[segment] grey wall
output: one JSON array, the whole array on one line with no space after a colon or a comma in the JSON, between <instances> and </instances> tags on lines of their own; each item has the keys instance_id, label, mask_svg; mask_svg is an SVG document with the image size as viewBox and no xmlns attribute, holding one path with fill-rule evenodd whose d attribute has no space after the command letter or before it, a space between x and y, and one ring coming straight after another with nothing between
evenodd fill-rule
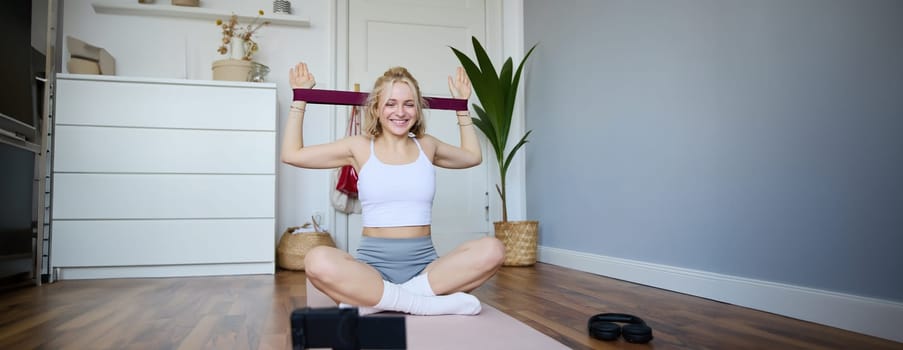
<instances>
[{"instance_id":1,"label":"grey wall","mask_svg":"<svg viewBox=\"0 0 903 350\"><path fill-rule=\"evenodd\" d=\"M903 0L766 0L762 1L684 0L661 1L525 0L526 45L541 44L526 66L526 128L534 130L527 151L528 218L541 221L540 245L898 301L903 299L903 126Z\"/></svg>"}]
</instances>

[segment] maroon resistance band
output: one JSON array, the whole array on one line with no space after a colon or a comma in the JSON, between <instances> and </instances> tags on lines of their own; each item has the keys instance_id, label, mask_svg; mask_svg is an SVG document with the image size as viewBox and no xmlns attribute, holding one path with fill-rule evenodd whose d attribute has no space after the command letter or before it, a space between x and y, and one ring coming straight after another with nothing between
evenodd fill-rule
<instances>
[{"instance_id":1,"label":"maroon resistance band","mask_svg":"<svg viewBox=\"0 0 903 350\"><path fill-rule=\"evenodd\" d=\"M303 101L313 104L346 105L364 105L369 94L362 92L341 91L335 90L307 89L293 89L294 100ZM465 111L468 110L468 101L463 99L428 97L424 97L427 104L424 108L443 110Z\"/></svg>"}]
</instances>

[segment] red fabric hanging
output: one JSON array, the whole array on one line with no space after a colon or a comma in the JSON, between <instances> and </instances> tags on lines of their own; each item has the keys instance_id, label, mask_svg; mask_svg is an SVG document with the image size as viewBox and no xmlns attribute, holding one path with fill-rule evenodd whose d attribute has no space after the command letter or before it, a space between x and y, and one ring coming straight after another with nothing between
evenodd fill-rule
<instances>
[{"instance_id":1,"label":"red fabric hanging","mask_svg":"<svg viewBox=\"0 0 903 350\"><path fill-rule=\"evenodd\" d=\"M357 186L358 176L353 166L351 165L345 165L340 170L336 186L336 190L345 194L350 197L354 198L358 198L358 190ZM359 107L354 106L349 120L346 136L360 135L360 114Z\"/></svg>"}]
</instances>

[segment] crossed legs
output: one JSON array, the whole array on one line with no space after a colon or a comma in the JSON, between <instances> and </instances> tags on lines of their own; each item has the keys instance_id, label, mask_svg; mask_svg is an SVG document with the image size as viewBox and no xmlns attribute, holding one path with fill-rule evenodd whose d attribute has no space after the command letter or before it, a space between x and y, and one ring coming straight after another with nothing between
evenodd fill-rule
<instances>
[{"instance_id":1,"label":"crossed legs","mask_svg":"<svg viewBox=\"0 0 903 350\"><path fill-rule=\"evenodd\" d=\"M464 243L446 255L429 264L421 275L414 279L422 278L415 288L407 283L400 285L384 281L378 271L372 267L356 260L349 254L334 248L319 246L309 251L305 258L306 275L313 285L337 302L354 305L373 306L382 309L418 314L474 314L479 312L479 302L474 297L461 292L468 292L478 287L497 272L504 258L504 247L498 239L488 237Z\"/></svg>"}]
</instances>

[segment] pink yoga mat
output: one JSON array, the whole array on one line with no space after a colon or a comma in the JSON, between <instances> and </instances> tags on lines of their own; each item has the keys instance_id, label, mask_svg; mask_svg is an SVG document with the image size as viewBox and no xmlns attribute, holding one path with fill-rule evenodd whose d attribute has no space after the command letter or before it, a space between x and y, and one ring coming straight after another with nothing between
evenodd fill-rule
<instances>
[{"instance_id":1,"label":"pink yoga mat","mask_svg":"<svg viewBox=\"0 0 903 350\"><path fill-rule=\"evenodd\" d=\"M457 350L494 349L541 349L546 350L569 349L564 345L489 305L484 303L480 314L475 316L420 316L406 315L407 337L408 349L417 350L425 349L436 350L453 349ZM307 281L307 307L334 307L335 303L331 299L314 287ZM366 317L380 317L378 314Z\"/></svg>"}]
</instances>

